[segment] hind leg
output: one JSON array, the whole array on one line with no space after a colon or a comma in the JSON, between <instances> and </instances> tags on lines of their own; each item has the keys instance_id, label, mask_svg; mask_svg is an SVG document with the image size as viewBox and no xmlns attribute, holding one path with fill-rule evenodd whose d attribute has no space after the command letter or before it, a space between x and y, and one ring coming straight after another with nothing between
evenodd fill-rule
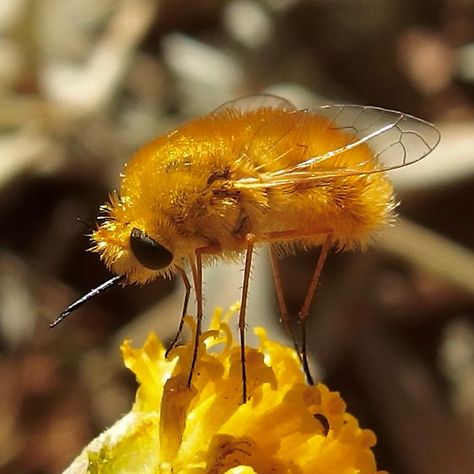
<instances>
[{"instance_id":1,"label":"hind leg","mask_svg":"<svg viewBox=\"0 0 474 474\"><path fill-rule=\"evenodd\" d=\"M306 322L315 294L327 256L332 244L332 231L328 229L306 230L296 230L271 233L267 234L268 239L271 243L271 250L273 275L280 311L282 321L293 342L301 361L308 384L314 385L314 381L309 368L307 353L307 345ZM299 338L301 345L299 345L298 340L290 326L290 322L281 282L281 278L278 266L275 244L287 241L308 239L325 236L317 262L302 306L298 314L298 320L300 331Z\"/></svg>"}]
</instances>

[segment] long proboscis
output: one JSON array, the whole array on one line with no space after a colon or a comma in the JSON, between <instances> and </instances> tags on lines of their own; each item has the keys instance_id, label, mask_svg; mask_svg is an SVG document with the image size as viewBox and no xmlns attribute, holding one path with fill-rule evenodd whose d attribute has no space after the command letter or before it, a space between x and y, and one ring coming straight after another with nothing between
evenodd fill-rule
<instances>
[{"instance_id":1,"label":"long proboscis","mask_svg":"<svg viewBox=\"0 0 474 474\"><path fill-rule=\"evenodd\" d=\"M125 275L117 275L102 284L97 287L93 289L83 296L74 302L69 306L50 324L50 328L53 328L65 319L72 313L84 304L99 295L107 291L116 285L125 278Z\"/></svg>"}]
</instances>

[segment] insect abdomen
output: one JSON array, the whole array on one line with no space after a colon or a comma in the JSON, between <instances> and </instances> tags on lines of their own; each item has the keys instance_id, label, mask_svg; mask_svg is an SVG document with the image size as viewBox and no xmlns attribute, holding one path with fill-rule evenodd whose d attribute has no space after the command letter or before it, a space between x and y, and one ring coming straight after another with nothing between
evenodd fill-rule
<instances>
[{"instance_id":1,"label":"insect abdomen","mask_svg":"<svg viewBox=\"0 0 474 474\"><path fill-rule=\"evenodd\" d=\"M311 229L315 230L314 238L303 238L304 242L319 245L324 239L324 233L328 231L332 232L334 245L342 249L350 249L364 247L371 241L382 228L393 220L395 204L392 185L383 173L376 173L371 175L329 178L315 186L298 189L298 184L293 185L295 189L286 191L274 190L269 193L269 212L260 231L266 233L273 231L296 231L301 230L301 234L307 234Z\"/></svg>"}]
</instances>

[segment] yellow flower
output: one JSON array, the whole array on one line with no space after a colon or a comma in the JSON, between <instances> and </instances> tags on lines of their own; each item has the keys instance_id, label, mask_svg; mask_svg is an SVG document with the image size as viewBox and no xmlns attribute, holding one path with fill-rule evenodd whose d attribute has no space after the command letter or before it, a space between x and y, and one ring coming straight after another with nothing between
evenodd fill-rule
<instances>
[{"instance_id":1,"label":"yellow flower","mask_svg":"<svg viewBox=\"0 0 474 474\"><path fill-rule=\"evenodd\" d=\"M128 340L121 346L125 365L134 372L140 384L132 410L90 444L65 472L70 473L101 473L246 474L255 473L367 474L378 473L371 448L376 442L375 435L369 430L361 429L356 419L346 412L346 405L337 392L331 392L325 385L309 386L305 384L297 355L293 349L269 340L263 328L254 329L260 341L259 349L246 347L249 402L241 404L242 393L239 348L233 341L228 322L235 307L227 315L216 309L210 329L202 334L192 388L188 388L187 381L192 352L192 343L177 347L165 359L165 348L152 332L141 349L133 349ZM187 317L186 322L195 330L193 319Z\"/></svg>"}]
</instances>

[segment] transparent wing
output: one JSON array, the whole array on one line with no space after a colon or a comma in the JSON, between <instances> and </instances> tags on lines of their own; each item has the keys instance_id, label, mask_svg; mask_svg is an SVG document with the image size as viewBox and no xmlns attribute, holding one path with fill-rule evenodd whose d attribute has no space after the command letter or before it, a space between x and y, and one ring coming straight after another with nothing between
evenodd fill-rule
<instances>
[{"instance_id":1,"label":"transparent wing","mask_svg":"<svg viewBox=\"0 0 474 474\"><path fill-rule=\"evenodd\" d=\"M286 185L298 181L316 181L327 177L375 173L403 167L427 156L439 144L440 136L438 129L428 122L404 113L375 107L352 105L329 105L305 111L299 111L275 119L265 124L258 130L249 146L249 154L262 152L263 156L257 169L262 174L257 178L246 178L239 181L240 186L264 188ZM314 117L322 117L321 126L318 132L322 140L332 141L333 131L336 145L325 149L323 142L321 153L311 154L307 145L308 135L314 128ZM346 154L356 150L368 152L354 154L360 157L359 161L337 160ZM272 135L271 141L260 152L257 148L263 137ZM317 144L317 136L310 141Z\"/></svg>"},{"instance_id":2,"label":"transparent wing","mask_svg":"<svg viewBox=\"0 0 474 474\"><path fill-rule=\"evenodd\" d=\"M247 148L247 154L253 161L257 172L266 174L270 173L276 176L292 169L288 163L303 163L310 159L309 148L307 145L307 137L311 123L311 113L308 111L291 111L289 113L269 121L260 126L252 138Z\"/></svg>"},{"instance_id":3,"label":"transparent wing","mask_svg":"<svg viewBox=\"0 0 474 474\"><path fill-rule=\"evenodd\" d=\"M248 96L234 100L228 101L212 111L209 115L217 114L227 110L238 110L242 112L249 112L264 108L281 109L279 110L292 111L297 110L295 106L285 99L280 97L268 94L260 94L258 95Z\"/></svg>"},{"instance_id":4,"label":"transparent wing","mask_svg":"<svg viewBox=\"0 0 474 474\"><path fill-rule=\"evenodd\" d=\"M287 111L290 115L298 110L292 103L285 99L274 95L266 94L260 94L258 95L248 96L226 102L211 112L210 116L223 114L223 113L236 111L243 114L255 112L264 109L272 109L276 111L280 111L286 115ZM269 123L273 123L272 115L269 115L267 119L262 116L262 129L257 131L257 134L265 135L265 125ZM270 141L268 145L269 150L260 149L258 152L260 157L264 159L274 146ZM245 160L247 156L247 149L242 149L239 154L238 162ZM285 128L278 133L283 137L288 133L288 125L282 120ZM250 143L256 142L257 140L250 139Z\"/></svg>"},{"instance_id":5,"label":"transparent wing","mask_svg":"<svg viewBox=\"0 0 474 474\"><path fill-rule=\"evenodd\" d=\"M423 120L401 112L375 107L351 105L332 105L320 107L311 112L329 119L328 128L347 132L347 143L335 150L329 151L323 155L309 158L296 166L297 170L302 170L331 157L362 145L369 146L373 154L372 160L376 160L379 169L376 171L384 171L405 166L420 160L429 154L438 144L440 140L439 130L431 124ZM359 163L359 167L365 163Z\"/></svg>"}]
</instances>

